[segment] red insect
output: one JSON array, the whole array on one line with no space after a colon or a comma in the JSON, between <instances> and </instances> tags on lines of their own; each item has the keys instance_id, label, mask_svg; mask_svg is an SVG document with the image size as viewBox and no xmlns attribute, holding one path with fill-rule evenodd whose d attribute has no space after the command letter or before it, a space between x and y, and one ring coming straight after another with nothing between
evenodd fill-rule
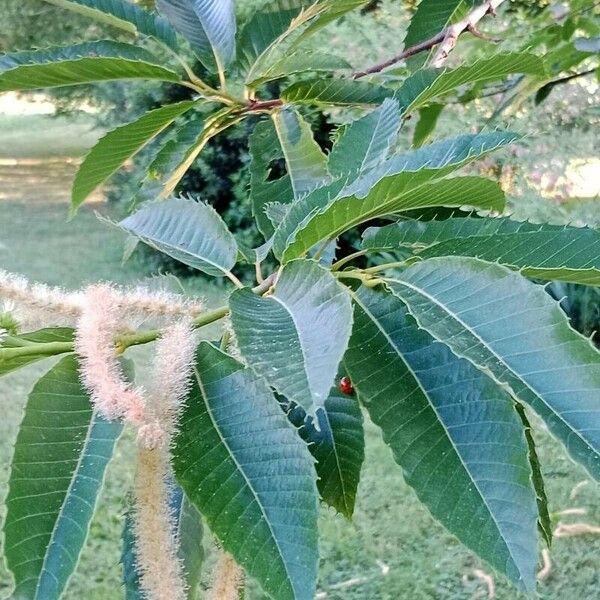
<instances>
[{"instance_id":1,"label":"red insect","mask_svg":"<svg viewBox=\"0 0 600 600\"><path fill-rule=\"evenodd\" d=\"M354 393L354 389L352 385L352 383L349 377L345 376L340 379L339 384L339 388L342 393L348 395L353 395Z\"/></svg>"}]
</instances>

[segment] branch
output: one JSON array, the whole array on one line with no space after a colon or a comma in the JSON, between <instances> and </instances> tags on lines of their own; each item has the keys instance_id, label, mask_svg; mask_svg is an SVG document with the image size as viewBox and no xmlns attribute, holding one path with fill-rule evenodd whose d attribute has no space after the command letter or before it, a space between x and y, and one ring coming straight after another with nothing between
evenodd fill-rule
<instances>
[{"instance_id":1,"label":"branch","mask_svg":"<svg viewBox=\"0 0 600 600\"><path fill-rule=\"evenodd\" d=\"M462 20L455 24L444 29L432 37L426 40L404 50L399 54L381 63L379 63L363 71L354 73L353 78L358 79L374 73L378 73L399 62L424 51L432 49L436 45L441 44L433 60L433 66L440 66L455 45L458 38L464 31L476 31L479 35L476 25L488 12L495 15L497 7L505 0L488 0L481 5L475 8Z\"/></svg>"}]
</instances>

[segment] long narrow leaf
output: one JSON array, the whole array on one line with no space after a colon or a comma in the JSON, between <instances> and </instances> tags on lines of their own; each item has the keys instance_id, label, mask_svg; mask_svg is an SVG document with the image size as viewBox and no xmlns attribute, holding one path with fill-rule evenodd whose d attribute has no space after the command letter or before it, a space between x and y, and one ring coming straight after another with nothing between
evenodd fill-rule
<instances>
[{"instance_id":1,"label":"long narrow leaf","mask_svg":"<svg viewBox=\"0 0 600 600\"><path fill-rule=\"evenodd\" d=\"M176 32L171 27L167 20L127 0L43 0L46 2L119 28L132 33L138 33L155 38L163 42L172 49L177 50Z\"/></svg>"},{"instance_id":2,"label":"long narrow leaf","mask_svg":"<svg viewBox=\"0 0 600 600\"><path fill-rule=\"evenodd\" d=\"M65 47L55 47L39 50L4 54L0 56L0 92L15 90L23 91L44 88L68 86L104 81L134 79L153 79L170 82L180 81L181 77L173 71L159 64L159 60L143 48L119 42L106 41L83 43Z\"/></svg>"},{"instance_id":3,"label":"long narrow leaf","mask_svg":"<svg viewBox=\"0 0 600 600\"><path fill-rule=\"evenodd\" d=\"M16 586L13 597L40 600L59 600L75 568L86 537L107 466L122 428L119 424L106 422L93 411L87 394L79 382L78 365L75 357L67 356L38 381L30 394L14 451L7 501L7 513L4 525L5 542L4 549L7 564L14 577Z\"/></svg>"},{"instance_id":4,"label":"long narrow leaf","mask_svg":"<svg viewBox=\"0 0 600 600\"><path fill-rule=\"evenodd\" d=\"M359 396L394 453L394 457L404 470L407 481L434 516L465 544L526 592L534 590L537 555L536 525L537 507L523 426L509 395L467 361L456 357L449 349L418 328L401 301L386 291L361 288L355 295L355 324L345 363Z\"/></svg>"},{"instance_id":5,"label":"long narrow leaf","mask_svg":"<svg viewBox=\"0 0 600 600\"><path fill-rule=\"evenodd\" d=\"M147 113L134 122L121 126L106 134L91 150L86 156L79 168L74 181L72 190L71 213L75 213L79 207L94 190L111 176L129 159L135 155L178 117L193 107L196 101L185 101L175 104L167 105Z\"/></svg>"},{"instance_id":6,"label":"long narrow leaf","mask_svg":"<svg viewBox=\"0 0 600 600\"><path fill-rule=\"evenodd\" d=\"M315 593L318 555L317 540L317 493L312 459L306 447L285 417L267 385L242 365L206 342L200 342L192 385L173 451L173 463L176 477L186 494L199 510L224 549L231 554L250 576L256 578L266 592L279 600L312 600Z\"/></svg>"},{"instance_id":7,"label":"long narrow leaf","mask_svg":"<svg viewBox=\"0 0 600 600\"><path fill-rule=\"evenodd\" d=\"M427 260L410 267L390 285L391 291L404 301L421 326L437 339L449 345L455 353L468 359L476 366L488 373L498 382L509 387L516 398L527 403L544 419L552 433L563 442L572 457L583 465L593 477L600 480L600 354L588 340L570 328L567 318L558 304L540 287L502 266L470 258L448 257Z\"/></svg>"}]
</instances>

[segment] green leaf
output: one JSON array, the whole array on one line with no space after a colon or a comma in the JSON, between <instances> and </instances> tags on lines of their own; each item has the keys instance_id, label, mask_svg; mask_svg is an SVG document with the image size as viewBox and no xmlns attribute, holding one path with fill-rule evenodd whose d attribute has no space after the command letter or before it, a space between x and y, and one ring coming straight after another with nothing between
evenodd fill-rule
<instances>
[{"instance_id":1,"label":"green leaf","mask_svg":"<svg viewBox=\"0 0 600 600\"><path fill-rule=\"evenodd\" d=\"M515 402L515 407L522 421L528 448L529 460L532 473L532 480L536 493L536 497L538 509L538 528L547 546L550 547L553 535L551 518L549 513L547 496L539 458L537 453L536 446L529 421L524 406L518 402Z\"/></svg>"},{"instance_id":2,"label":"green leaf","mask_svg":"<svg viewBox=\"0 0 600 600\"><path fill-rule=\"evenodd\" d=\"M155 38L163 42L172 49L177 50L178 46L175 32L171 27L167 20L141 7L126 0L43 0L46 2L121 29L133 34L138 33Z\"/></svg>"},{"instance_id":3,"label":"green leaf","mask_svg":"<svg viewBox=\"0 0 600 600\"><path fill-rule=\"evenodd\" d=\"M171 496L170 500L173 518L175 525L175 535L178 542L178 557L182 561L187 589L187 595L189 600L197 598L201 575L202 564L204 559L204 548L202 543L203 533L203 526L200 513L192 503L185 495L180 487L173 482L171 489Z\"/></svg>"},{"instance_id":4,"label":"green leaf","mask_svg":"<svg viewBox=\"0 0 600 600\"><path fill-rule=\"evenodd\" d=\"M419 250L447 240L467 237L523 232L534 232L543 229L559 232L563 230L564 226L542 225L503 218L452 217L441 221L402 220L380 228L368 228L363 235L363 248L392 250L401 247L409 247Z\"/></svg>"},{"instance_id":5,"label":"green leaf","mask_svg":"<svg viewBox=\"0 0 600 600\"><path fill-rule=\"evenodd\" d=\"M233 59L235 55L235 40L236 24L233 0L157 0L156 4L159 11L166 16L176 30L180 32L190 43L194 51L206 67L210 69L215 66L220 69L226 67Z\"/></svg>"},{"instance_id":6,"label":"green leaf","mask_svg":"<svg viewBox=\"0 0 600 600\"><path fill-rule=\"evenodd\" d=\"M445 176L481 156L514 140L514 134L498 132L487 134L466 135L441 141L407 153L393 156L359 178L353 176L336 180L331 184L317 189L294 203L274 234L274 254L285 262L301 256L319 242L326 239L332 240L348 229L371 219L411 209L435 206L456 206L469 205L502 211L504 204L504 196L498 186L490 181L474 177L463 177L452 180L440 180Z\"/></svg>"},{"instance_id":7,"label":"green leaf","mask_svg":"<svg viewBox=\"0 0 600 600\"><path fill-rule=\"evenodd\" d=\"M251 185L251 196L253 213L260 231L267 239L274 233L274 228L266 212L267 204L272 204L275 198L279 204L286 205L329 178L327 167L327 159L315 141L309 125L297 112L291 109L286 109L273 115L272 121L263 121L258 124L249 139L249 147L252 160L250 165ZM272 178L273 165L285 159L285 173L279 178Z\"/></svg>"},{"instance_id":8,"label":"green leaf","mask_svg":"<svg viewBox=\"0 0 600 600\"><path fill-rule=\"evenodd\" d=\"M282 271L272 295L260 297L247 288L236 290L230 296L231 319L240 351L250 366L281 394L300 405L309 413L323 406L331 388L350 335L352 315L351 303L345 289L330 272L311 260L298 260L287 264Z\"/></svg>"},{"instance_id":9,"label":"green leaf","mask_svg":"<svg viewBox=\"0 0 600 600\"><path fill-rule=\"evenodd\" d=\"M235 239L217 212L209 205L187 198L173 198L163 201L147 203L136 212L119 223L121 229L139 238L143 242L181 262L213 276L223 276L235 265L237 257L237 245Z\"/></svg>"},{"instance_id":10,"label":"green leaf","mask_svg":"<svg viewBox=\"0 0 600 600\"><path fill-rule=\"evenodd\" d=\"M176 483L169 481L169 498L171 522L178 549L177 555L182 564L185 578L188 600L196 599L200 579L202 563L204 558L204 549L202 544L203 528L200 514ZM122 544L121 561L123 568L123 584L126 600L147 600L147 595L142 589L138 570L136 544L134 528L134 513L135 509L132 505L126 514L122 535Z\"/></svg>"},{"instance_id":11,"label":"green leaf","mask_svg":"<svg viewBox=\"0 0 600 600\"><path fill-rule=\"evenodd\" d=\"M435 517L465 544L524 591L534 591L537 556L536 522L537 507L522 424L508 395L467 361L456 357L449 349L418 328L400 300L385 291L362 288L355 294L355 321L351 341L344 361L360 398L404 471L406 480Z\"/></svg>"},{"instance_id":12,"label":"green leaf","mask_svg":"<svg viewBox=\"0 0 600 600\"><path fill-rule=\"evenodd\" d=\"M256 87L265 83L265 82L279 79L308 71L313 72L331 72L342 69L350 69L351 65L344 59L331 54L312 50L302 50L284 56L265 69L262 73L256 73L254 79L248 82L249 87Z\"/></svg>"},{"instance_id":13,"label":"green leaf","mask_svg":"<svg viewBox=\"0 0 600 600\"><path fill-rule=\"evenodd\" d=\"M414 46L431 38L440 32L453 22L459 19L465 14L467 7L472 7L478 0L421 0L410 22L404 42L405 49ZM426 61L427 53L423 52L412 57L406 61L413 71L423 65Z\"/></svg>"},{"instance_id":14,"label":"green leaf","mask_svg":"<svg viewBox=\"0 0 600 600\"><path fill-rule=\"evenodd\" d=\"M13 574L16 587L12 597L45 600L59 599L75 569L86 537L106 468L122 428L120 424L107 422L94 413L87 394L79 382L78 365L75 356L66 356L38 381L30 394L15 446L6 504L7 512L4 528L4 551L8 567Z\"/></svg>"},{"instance_id":15,"label":"green leaf","mask_svg":"<svg viewBox=\"0 0 600 600\"><path fill-rule=\"evenodd\" d=\"M406 222L386 227L378 233L366 232L365 246L381 245L386 237L388 242L396 238L396 245L385 244L386 249L399 248L411 239L411 246L424 248L418 250L418 256L424 259L445 256L469 256L492 262L496 262L521 271L524 276L548 280L558 280L589 285L600 285L600 232L592 229L523 223L506 219L468 219L462 228L459 219L451 219L447 221L422 223L416 222ZM425 224L424 235L419 236L417 232ZM461 232L455 237L449 236L454 230Z\"/></svg>"},{"instance_id":16,"label":"green leaf","mask_svg":"<svg viewBox=\"0 0 600 600\"><path fill-rule=\"evenodd\" d=\"M317 485L322 500L349 519L353 514L362 465L364 460L364 440L363 419L359 404L355 398L345 395L334 385L323 407L316 411L318 430L315 425L313 416L309 416L299 404L291 403L285 407L289 419L298 429L299 434L306 443L316 461Z\"/></svg>"},{"instance_id":17,"label":"green leaf","mask_svg":"<svg viewBox=\"0 0 600 600\"><path fill-rule=\"evenodd\" d=\"M317 498L314 469L309 452L281 411L269 388L247 368L206 342L201 342L197 351L197 360L188 401L181 418L173 452L173 464L177 480L186 494L202 514L221 545L251 577L255 577L266 592L279 600L312 600L315 593L318 555Z\"/></svg>"},{"instance_id":18,"label":"green leaf","mask_svg":"<svg viewBox=\"0 0 600 600\"><path fill-rule=\"evenodd\" d=\"M163 191L169 178L173 173L186 158L189 152L197 143L204 130L204 122L198 118L193 118L192 120L182 125L174 133L173 137L166 142L157 153L148 167L147 172L133 198L133 206L146 201L157 199Z\"/></svg>"},{"instance_id":19,"label":"green leaf","mask_svg":"<svg viewBox=\"0 0 600 600\"><path fill-rule=\"evenodd\" d=\"M3 357L1 350L4 348L15 348L25 346L33 346L36 344L43 344L55 342L72 342L74 338L74 333L72 328L46 328L37 331L8 337L2 341L0 349L0 377L11 372L54 355L53 349L48 349L31 354L13 357Z\"/></svg>"},{"instance_id":20,"label":"green leaf","mask_svg":"<svg viewBox=\"0 0 600 600\"><path fill-rule=\"evenodd\" d=\"M397 103L387 98L382 105L365 116L338 130L338 136L331 150L329 157L329 170L333 177L339 177L352 172L360 173L365 172L375 167L385 159L396 142L400 125L400 117Z\"/></svg>"},{"instance_id":21,"label":"green leaf","mask_svg":"<svg viewBox=\"0 0 600 600\"><path fill-rule=\"evenodd\" d=\"M435 128L444 106L443 104L431 104L427 106L419 109L419 119L415 127L413 137L413 147L419 147L428 142Z\"/></svg>"},{"instance_id":22,"label":"green leaf","mask_svg":"<svg viewBox=\"0 0 600 600\"><path fill-rule=\"evenodd\" d=\"M130 507L125 516L122 534L122 539L121 562L123 570L123 584L125 600L147 600L147 596L141 588L138 570L138 562L136 547L134 515L134 508Z\"/></svg>"},{"instance_id":23,"label":"green leaf","mask_svg":"<svg viewBox=\"0 0 600 600\"><path fill-rule=\"evenodd\" d=\"M284 101L294 104L325 104L347 106L378 105L382 103L385 99L394 96L394 90L379 85L351 79L329 78L320 77L294 83L281 93L281 97Z\"/></svg>"},{"instance_id":24,"label":"green leaf","mask_svg":"<svg viewBox=\"0 0 600 600\"><path fill-rule=\"evenodd\" d=\"M412 266L389 284L392 292L404 301L420 326L436 338L445 343L459 356L463 356L509 389L518 400L528 403L545 421L552 433L563 442L573 459L581 463L595 479L600 479L600 412L597 407L600 388L600 355L588 340L570 328L567 318L558 304L540 287L502 266L470 258L449 257L441 259L430 259Z\"/></svg>"},{"instance_id":25,"label":"green leaf","mask_svg":"<svg viewBox=\"0 0 600 600\"><path fill-rule=\"evenodd\" d=\"M290 23L298 16L304 7L310 5L310 0L270 0L255 9L241 28L238 43L238 63L246 70L262 53L290 27Z\"/></svg>"},{"instance_id":26,"label":"green leaf","mask_svg":"<svg viewBox=\"0 0 600 600\"><path fill-rule=\"evenodd\" d=\"M266 212L267 206L276 198L278 203L283 204L289 203L293 200L294 196L290 175L287 171L277 178L273 177L273 166L284 161L283 151L279 143L273 120L266 120L257 124L249 139L249 149L251 160L249 168L250 172L250 192L252 207L252 212L260 231L267 240L274 234L274 228Z\"/></svg>"},{"instance_id":27,"label":"green leaf","mask_svg":"<svg viewBox=\"0 0 600 600\"><path fill-rule=\"evenodd\" d=\"M329 178L327 167L327 159L314 139L310 125L294 110L290 108L275 112L272 117L279 142L285 159L287 172L289 173L293 194L295 199L299 198Z\"/></svg>"},{"instance_id":28,"label":"green leaf","mask_svg":"<svg viewBox=\"0 0 600 600\"><path fill-rule=\"evenodd\" d=\"M177 73L159 64L159 59L142 48L124 43L103 40L95 42L88 42L65 47L54 47L33 51L9 53L0 56L0 92L16 90L21 91L83 84L104 81L134 79L153 79L170 82L178 82L181 78Z\"/></svg>"},{"instance_id":29,"label":"green leaf","mask_svg":"<svg viewBox=\"0 0 600 600\"><path fill-rule=\"evenodd\" d=\"M535 75L541 77L545 76L545 67L542 59L531 53L500 53L490 57L478 60L469 65L464 65L456 68L434 69L419 70L405 80L403 84L393 96L399 103L403 114L410 112L429 103L432 99L449 93L461 86L473 83L484 83L504 79L509 75L515 73L522 73Z\"/></svg>"},{"instance_id":30,"label":"green leaf","mask_svg":"<svg viewBox=\"0 0 600 600\"><path fill-rule=\"evenodd\" d=\"M185 101L179 103L167 105L148 112L135 121L119 127L106 134L91 150L86 156L78 170L73 184L72 195L71 213L73 214L91 193L119 169L126 161L134 156L178 117L195 106L195 101Z\"/></svg>"}]
</instances>

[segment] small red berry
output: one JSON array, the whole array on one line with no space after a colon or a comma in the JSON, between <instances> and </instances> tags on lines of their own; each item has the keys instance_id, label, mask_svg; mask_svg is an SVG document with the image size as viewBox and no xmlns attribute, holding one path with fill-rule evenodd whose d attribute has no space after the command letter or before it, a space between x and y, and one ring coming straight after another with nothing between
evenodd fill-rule
<instances>
[{"instance_id":1,"label":"small red berry","mask_svg":"<svg viewBox=\"0 0 600 600\"><path fill-rule=\"evenodd\" d=\"M353 395L354 391L350 378L346 376L345 376L340 379L339 386L339 388L341 392L347 395Z\"/></svg>"}]
</instances>

